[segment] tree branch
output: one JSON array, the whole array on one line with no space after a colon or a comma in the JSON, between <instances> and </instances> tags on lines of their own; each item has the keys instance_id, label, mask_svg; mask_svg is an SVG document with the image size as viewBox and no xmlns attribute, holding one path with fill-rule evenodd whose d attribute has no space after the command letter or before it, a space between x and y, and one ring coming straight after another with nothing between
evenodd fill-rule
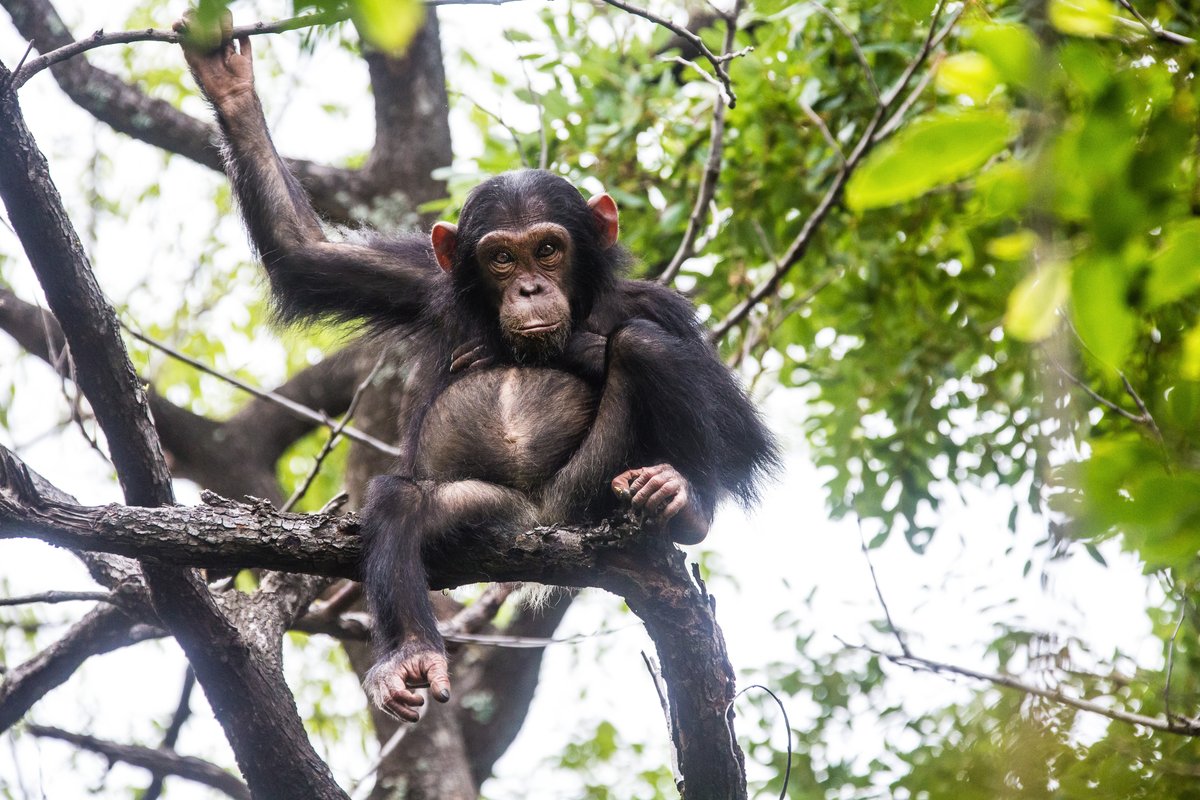
<instances>
[{"instance_id":1,"label":"tree branch","mask_svg":"<svg viewBox=\"0 0 1200 800\"><path fill-rule=\"evenodd\" d=\"M726 65L728 58L715 55L707 46L699 35L659 15L621 0L602 0L607 4L645 19L670 31L696 49L713 67L717 78L723 86L729 108L735 107L737 100Z\"/></svg>"},{"instance_id":2,"label":"tree branch","mask_svg":"<svg viewBox=\"0 0 1200 800\"><path fill-rule=\"evenodd\" d=\"M0 190L12 223L76 359L76 378L106 435L127 502L142 506L166 506L174 501L170 478L141 385L127 356L114 309L105 300L49 174L47 163L26 127L14 92L3 92L0 101ZM231 744L250 785L261 798L310 797L319 800L342 800L345 796L311 746L278 666L221 613L208 590L192 570L143 561L142 568L155 610L183 647ZM37 496L26 473L6 462L4 471L20 497ZM0 64L0 86L12 75Z\"/></svg>"},{"instance_id":3,"label":"tree branch","mask_svg":"<svg viewBox=\"0 0 1200 800\"><path fill-rule=\"evenodd\" d=\"M840 199L843 188L851 175L874 146L887 138L881 135L885 120L901 94L906 91L916 72L926 61L930 54L949 34L966 8L965 4L957 10L942 28L937 28L947 0L939 0L926 36L916 55L909 63L897 81L879 100L871 119L867 122L853 150L845 159L830 185L807 218L786 251L777 262L768 278L758 285L721 320L709 330L709 341L717 342L749 315L756 305L777 291L784 278L806 253L822 224ZM893 125L894 117L885 125L889 134L898 129L899 125Z\"/></svg>"},{"instance_id":4,"label":"tree branch","mask_svg":"<svg viewBox=\"0 0 1200 800\"><path fill-rule=\"evenodd\" d=\"M475 536L450 549L454 555L431 554L427 565L431 590L484 581L533 581L565 586L596 586L620 595L644 622L656 645L668 685L675 730L688 732L678 744L683 772L696 796L746 797L741 752L731 734L729 707L735 689L723 640L708 597L689 577L683 553L663 537L642 534L633 522L609 521L595 525L547 527L515 535ZM136 555L179 566L237 568L254 566L337 577L358 578L361 549L356 518L278 513L263 505L245 505L207 495L207 506L142 508L114 505L92 508L43 500L20 480L20 461L8 453L0 461L0 538L35 537L67 547ZM229 641L232 634L212 631L203 641Z\"/></svg>"},{"instance_id":5,"label":"tree branch","mask_svg":"<svg viewBox=\"0 0 1200 800\"><path fill-rule=\"evenodd\" d=\"M152 626L139 624L118 607L105 604L92 610L55 642L7 673L0 685L0 732L7 730L24 716L34 704L50 691L63 683L90 657L123 648L144 640L161 636L161 631Z\"/></svg>"},{"instance_id":6,"label":"tree branch","mask_svg":"<svg viewBox=\"0 0 1200 800\"><path fill-rule=\"evenodd\" d=\"M664 285L670 285L679 272L684 262L694 255L696 239L713 198L722 167L727 105L719 101L714 109L710 133L709 152L701 182L687 225L684 236L670 262L657 280ZM726 29L723 50L726 55L732 53L737 30L737 22L744 0L737 0L733 11L725 20Z\"/></svg>"},{"instance_id":7,"label":"tree branch","mask_svg":"<svg viewBox=\"0 0 1200 800\"><path fill-rule=\"evenodd\" d=\"M845 647L870 653L893 663L910 669L962 676L1046 699L1059 704L1114 720L1165 733L1196 737L1200 735L1200 719L1190 719L1177 716L1173 719L1157 718L1106 707L1092 700L1077 698L1064 693L1061 689L1049 689L1023 682L1012 676L982 672L909 654L890 653L865 646L849 644L839 639Z\"/></svg>"},{"instance_id":8,"label":"tree branch","mask_svg":"<svg viewBox=\"0 0 1200 800\"><path fill-rule=\"evenodd\" d=\"M121 762L146 769L158 774L175 775L218 790L237 800L251 800L251 794L246 785L231 773L212 763L191 756L182 756L167 750L111 742L87 735L70 732L52 727L31 724L27 726L28 732L36 737L60 740L79 748L102 755L111 762Z\"/></svg>"}]
</instances>

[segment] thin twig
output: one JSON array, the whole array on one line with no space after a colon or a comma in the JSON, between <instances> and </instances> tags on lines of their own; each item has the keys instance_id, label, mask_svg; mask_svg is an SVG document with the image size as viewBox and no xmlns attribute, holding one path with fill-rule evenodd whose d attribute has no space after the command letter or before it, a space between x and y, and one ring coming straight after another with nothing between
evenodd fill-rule
<instances>
[{"instance_id":1,"label":"thin twig","mask_svg":"<svg viewBox=\"0 0 1200 800\"><path fill-rule=\"evenodd\" d=\"M503 119L497 112L493 112L465 93L448 88L447 94L461 98L472 104L475 108L498 124L508 133L514 144L519 158L523 167L528 168L532 166L524 152L518 132L507 123Z\"/></svg>"},{"instance_id":2,"label":"thin twig","mask_svg":"<svg viewBox=\"0 0 1200 800\"><path fill-rule=\"evenodd\" d=\"M1139 12L1130 0L1118 0L1119 4L1133 15L1137 20L1152 36L1177 45L1190 45L1195 44L1197 40L1162 28L1151 22Z\"/></svg>"},{"instance_id":3,"label":"thin twig","mask_svg":"<svg viewBox=\"0 0 1200 800\"><path fill-rule=\"evenodd\" d=\"M157 341L133 329L122 320L120 325L133 337L181 362L230 384L259 398L274 403L299 418L332 429L338 426L338 422L323 412L310 408L269 390L261 389L233 376L225 374L163 343ZM401 450L357 429L347 425L341 431L342 435L391 456L400 456Z\"/></svg>"},{"instance_id":4,"label":"thin twig","mask_svg":"<svg viewBox=\"0 0 1200 800\"><path fill-rule=\"evenodd\" d=\"M607 4L648 20L670 31L686 41L700 53L713 67L717 77L724 87L728 100L727 105L731 108L736 107L736 97L728 72L722 59L710 50L699 35L665 18L647 10L630 4L622 0L603 0Z\"/></svg>"},{"instance_id":5,"label":"thin twig","mask_svg":"<svg viewBox=\"0 0 1200 800\"><path fill-rule=\"evenodd\" d=\"M896 640L904 656L911 656L912 654L902 633L893 618L879 582L870 554L861 519L857 520L860 539L861 550L868 567L875 592L883 610L888 628Z\"/></svg>"},{"instance_id":6,"label":"thin twig","mask_svg":"<svg viewBox=\"0 0 1200 800\"><path fill-rule=\"evenodd\" d=\"M852 151L824 194L802 225L800 230L769 276L708 331L710 341L717 342L746 317L756 305L775 292L790 270L806 253L821 225L838 200L849 177L867 154L882 138L876 136L895 101L906 91L916 72L926 61L932 51L944 41L961 17L967 5L960 7L940 30L938 26L948 0L940 0L935 8L927 34L917 53L894 84L881 98Z\"/></svg>"},{"instance_id":7,"label":"thin twig","mask_svg":"<svg viewBox=\"0 0 1200 800\"><path fill-rule=\"evenodd\" d=\"M538 169L545 170L549 167L549 147L546 129L545 110L540 94L534 89L532 79L528 69L527 62L521 58L518 51L518 58L526 83L526 87L535 106L538 118L539 154ZM506 36L511 45L516 49L516 44L511 38Z\"/></svg>"},{"instance_id":8,"label":"thin twig","mask_svg":"<svg viewBox=\"0 0 1200 800\"><path fill-rule=\"evenodd\" d=\"M1065 694L1061 690L1044 688L1023 682L1007 675L982 672L913 655L896 654L878 650L865 645L852 645L839 638L839 642L849 649L867 652L898 665L911 669L928 671L937 674L953 674L988 683L1052 701L1078 710L1096 714L1114 720L1165 733L1200 737L1200 719L1180 719L1176 721L1107 708L1092 700L1075 698Z\"/></svg>"},{"instance_id":9,"label":"thin twig","mask_svg":"<svg viewBox=\"0 0 1200 800\"><path fill-rule=\"evenodd\" d=\"M1069 382L1073 384L1086 393L1092 400L1131 422L1138 424L1146 424L1146 420L1141 416L1122 407L1118 404L1095 391L1088 383L1071 372L1044 348L1042 348L1043 354Z\"/></svg>"},{"instance_id":10,"label":"thin twig","mask_svg":"<svg viewBox=\"0 0 1200 800\"><path fill-rule=\"evenodd\" d=\"M810 0L810 5L817 10L838 28L841 33L848 39L859 62L867 78L877 103L881 101L880 91L871 66L856 36L838 15L817 0Z\"/></svg>"},{"instance_id":11,"label":"thin twig","mask_svg":"<svg viewBox=\"0 0 1200 800\"><path fill-rule=\"evenodd\" d=\"M681 788L683 783L682 772L680 767L674 718L672 717L666 684L661 672L661 668L656 659L642 650L641 655L645 666L650 676L663 712L668 731L668 740L671 744L671 766L673 778L677 788Z\"/></svg>"},{"instance_id":12,"label":"thin twig","mask_svg":"<svg viewBox=\"0 0 1200 800\"><path fill-rule=\"evenodd\" d=\"M840 162L844 165L846 161L845 155L836 139L826 124L810 105L802 100L799 100L798 103L802 111L809 120L815 125L827 143L837 156Z\"/></svg>"},{"instance_id":13,"label":"thin twig","mask_svg":"<svg viewBox=\"0 0 1200 800\"><path fill-rule=\"evenodd\" d=\"M1165 669L1163 693L1164 699L1164 714L1169 721L1176 717L1172 711L1172 702L1171 693L1174 657L1176 642L1186 615L1187 607L1187 602L1186 598L1181 597L1181 608L1178 620L1168 644Z\"/></svg>"},{"instance_id":14,"label":"thin twig","mask_svg":"<svg viewBox=\"0 0 1200 800\"><path fill-rule=\"evenodd\" d=\"M715 193L716 185L719 179L723 162L723 148L727 107L725 103L720 102L715 105L711 126L708 158L694 205L686 227L684 236L670 262L658 279L661 284L669 285L678 274L684 262L694 255L696 240ZM727 19L723 50L727 54L732 51L737 31L737 20L743 5L743 0L737 0L734 9Z\"/></svg>"},{"instance_id":15,"label":"thin twig","mask_svg":"<svg viewBox=\"0 0 1200 800\"><path fill-rule=\"evenodd\" d=\"M792 743L792 731L786 707L780 698L769 688L761 684L751 684L740 690L730 703L730 709L737 699L751 689L758 689L767 693L774 701L780 710L785 726L785 734L787 738L787 757L785 771L779 800L786 800L792 767L793 754Z\"/></svg>"},{"instance_id":16,"label":"thin twig","mask_svg":"<svg viewBox=\"0 0 1200 800\"><path fill-rule=\"evenodd\" d=\"M353 417L363 394L373 381L385 362L386 352L381 354L368 374L356 387L346 411L336 426L332 428L322 448L316 457L313 466L304 479L280 510L288 513L304 497L322 468L323 464L328 456L341 440L343 432Z\"/></svg>"},{"instance_id":17,"label":"thin twig","mask_svg":"<svg viewBox=\"0 0 1200 800\"><path fill-rule=\"evenodd\" d=\"M179 43L181 36L174 30L144 29L106 33L99 29L89 37L72 42L35 58L13 73L10 85L14 90L19 88L37 73L51 66L93 49L109 45L148 42ZM231 36L235 39L250 36L281 33L304 28L336 24L349 19L351 12L347 9L335 11L302 15L270 23L262 22L233 28ZM424 0L425 5L433 7L447 5L501 5L516 0Z\"/></svg>"},{"instance_id":18,"label":"thin twig","mask_svg":"<svg viewBox=\"0 0 1200 800\"><path fill-rule=\"evenodd\" d=\"M1154 418L1143 399L1134 388L1123 371L1119 371L1119 375L1124 389L1134 402L1140 413L1142 420L1150 429L1160 444L1165 448L1165 439Z\"/></svg>"},{"instance_id":19,"label":"thin twig","mask_svg":"<svg viewBox=\"0 0 1200 800\"><path fill-rule=\"evenodd\" d=\"M393 734L381 749L378 755L361 778L352 785L350 796L352 800L364 800L371 795L375 787L375 777L385 760L396 748L413 727L412 725L400 724ZM418 690L423 692L427 690Z\"/></svg>"},{"instance_id":20,"label":"thin twig","mask_svg":"<svg viewBox=\"0 0 1200 800\"><path fill-rule=\"evenodd\" d=\"M106 592L74 591L49 591L29 595L0 598L0 607L4 607L37 604L52 604L81 601L113 603L114 599L110 593Z\"/></svg>"}]
</instances>

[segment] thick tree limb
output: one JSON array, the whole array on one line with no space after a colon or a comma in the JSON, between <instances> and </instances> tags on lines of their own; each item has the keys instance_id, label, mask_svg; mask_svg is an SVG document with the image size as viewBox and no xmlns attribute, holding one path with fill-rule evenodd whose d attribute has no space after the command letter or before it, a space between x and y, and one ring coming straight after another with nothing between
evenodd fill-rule
<instances>
[{"instance_id":1,"label":"thick tree limb","mask_svg":"<svg viewBox=\"0 0 1200 800\"><path fill-rule=\"evenodd\" d=\"M102 755L111 762L122 762L149 770L156 774L175 775L216 789L238 800L251 800L251 794L246 785L231 773L212 763L193 757L180 755L168 750L111 742L87 735L69 732L57 728L31 724L27 727L28 733L41 738L50 738L66 742L76 747Z\"/></svg>"},{"instance_id":2,"label":"thick tree limb","mask_svg":"<svg viewBox=\"0 0 1200 800\"><path fill-rule=\"evenodd\" d=\"M26 126L14 93L5 91L0 99L0 190L10 218L76 359L76 380L86 396L109 441L109 447L127 502L140 506L166 505L173 501L170 477L140 384L127 357L114 310L104 298L47 170L48 166ZM183 647L235 752L249 784L259 798L345 798L328 769L312 748L278 665L249 641L219 610L207 588L192 570L145 561L141 562L155 611ZM21 497L37 496L22 470L5 469ZM7 83L12 74L0 64L0 86Z\"/></svg>"},{"instance_id":3,"label":"thick tree limb","mask_svg":"<svg viewBox=\"0 0 1200 800\"><path fill-rule=\"evenodd\" d=\"M161 631L151 626L139 624L121 609L112 605L100 605L90 612L58 640L6 674L0 685L0 732L5 731L22 718L37 701L50 691L65 682L88 658L129 646L143 640L160 636Z\"/></svg>"},{"instance_id":4,"label":"thick tree limb","mask_svg":"<svg viewBox=\"0 0 1200 800\"><path fill-rule=\"evenodd\" d=\"M745 797L740 751L730 733L728 712L734 686L723 641L708 598L688 575L683 554L663 537L640 532L632 524L605 522L591 527L565 526L516 534L474 537L454 549L454 558L434 558L427 565L433 590L483 581L534 581L558 585L601 587L622 596L645 622L658 650L675 720L682 768L691 788L684 797ZM209 497L209 506L140 508L115 505L93 508L43 501L14 479L17 461L10 454L0 492L0 538L29 535L67 547L137 555L180 566L235 568L254 566L356 579L361 550L355 517L281 514L261 505L252 506ZM237 641L228 631L214 630L206 639L215 642Z\"/></svg>"}]
</instances>

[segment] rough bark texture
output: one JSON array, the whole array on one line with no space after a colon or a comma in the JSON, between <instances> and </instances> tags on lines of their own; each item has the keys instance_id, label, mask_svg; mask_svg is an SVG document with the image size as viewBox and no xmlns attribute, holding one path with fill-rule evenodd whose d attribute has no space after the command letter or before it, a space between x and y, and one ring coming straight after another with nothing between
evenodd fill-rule
<instances>
[{"instance_id":1,"label":"rough bark texture","mask_svg":"<svg viewBox=\"0 0 1200 800\"><path fill-rule=\"evenodd\" d=\"M26 127L15 95L6 90L11 74L0 65L0 190L11 221L75 357L76 379L104 431L127 503L149 506L173 502L170 477L142 388L127 356L113 309L105 300L50 177L46 162ZM253 649L217 608L211 594L192 570L143 561L143 570L155 609L184 649L234 749L238 763L257 796L268 798L341 798L345 796L309 742L281 672Z\"/></svg>"},{"instance_id":2,"label":"rough bark texture","mask_svg":"<svg viewBox=\"0 0 1200 800\"><path fill-rule=\"evenodd\" d=\"M344 797L308 742L279 669L280 637L327 584L328 576L356 576L359 545L354 519L277 514L267 505L237 504L214 497L197 509L114 507L84 509L0 451L0 538L34 535L73 549L100 582L118 594L121 606L99 606L56 644L8 674L0 689L0 731L20 718L40 696L67 678L88 656L165 633L164 624L183 646L230 741L254 798ZM0 328L79 385L108 436L129 504L149 506L170 503L170 483L157 435L175 473L231 497L281 498L274 466L281 453L313 427L257 399L226 421L209 420L140 389L123 351L112 311L104 301L11 94L0 100L0 192L21 210L12 219L46 288L52 314L0 290ZM504 540L464 542L453 563L430 564L434 588L486 580L522 580L607 588L625 596L654 635L672 698L671 717L690 797L745 797L741 755L728 729L733 683L708 599L687 574L677 549L625 526L534 531ZM431 172L451 162L447 99L436 18L432 15L404 58L365 54L376 103L376 142L362 170L344 170L289 160L322 215L337 222L367 219L386 228L430 223L417 208L446 194ZM543 651L469 647L452 656L459 689L452 704L437 709L384 761L372 799L473 798L526 719ZM219 170L214 126L191 117L79 57L53 67L54 78L76 104L118 131ZM344 411L360 378L377 361L374 345L350 348L295 376L277 392L332 416ZM399 349L390 354L375 388L364 397L354 424L392 442L403 407L404 359ZM49 0L0 0L19 31L43 52L73 39ZM259 592L214 594L189 570L202 566L229 570L242 566L286 571L263 575ZM544 612L518 611L505 632L523 637L552 635L572 599L566 595ZM390 460L367 448L353 447L345 481L356 499L368 478L387 470ZM369 650L359 642L345 643L359 674L370 664ZM80 746L131 747L60 732ZM489 716L476 716L466 698L489 698ZM446 620L462 607L441 596L439 618ZM390 737L395 723L375 717L380 742ZM70 370L62 354L67 345L84 370ZM120 751L133 758L146 756L147 747ZM179 775L169 762L150 768Z\"/></svg>"},{"instance_id":3,"label":"rough bark texture","mask_svg":"<svg viewBox=\"0 0 1200 800\"><path fill-rule=\"evenodd\" d=\"M458 548L453 559L431 560L428 565L431 589L446 588L483 581L534 581L562 585L603 587L625 598L633 611L644 620L658 652L669 694L672 729L685 782L684 798L737 798L746 796L742 756L730 729L734 684L724 644L709 597L689 576L683 554L663 537L643 533L632 523L604 523L591 527L546 528L511 536L477 537ZM40 501L31 488L21 485L19 463L9 454L0 493L0 537L33 536L74 548L123 553L138 541L141 554L169 564L229 568L258 566L344 577L356 577L360 547L354 516L278 514L263 505L253 506L216 499L209 506L144 509L121 506L90 508Z\"/></svg>"}]
</instances>

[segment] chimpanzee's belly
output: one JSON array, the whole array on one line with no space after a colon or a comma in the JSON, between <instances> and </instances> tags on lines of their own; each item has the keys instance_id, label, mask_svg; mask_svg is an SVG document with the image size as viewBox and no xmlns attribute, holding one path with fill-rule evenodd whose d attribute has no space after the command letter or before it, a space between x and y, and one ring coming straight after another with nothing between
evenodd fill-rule
<instances>
[{"instance_id":1,"label":"chimpanzee's belly","mask_svg":"<svg viewBox=\"0 0 1200 800\"><path fill-rule=\"evenodd\" d=\"M507 367L471 372L459 379L435 399L423 423L417 451L417 477L439 480L479 479L527 491L535 490L553 476L578 448L596 415L597 399L595 391L578 378L561 371L534 367Z\"/></svg>"}]
</instances>

